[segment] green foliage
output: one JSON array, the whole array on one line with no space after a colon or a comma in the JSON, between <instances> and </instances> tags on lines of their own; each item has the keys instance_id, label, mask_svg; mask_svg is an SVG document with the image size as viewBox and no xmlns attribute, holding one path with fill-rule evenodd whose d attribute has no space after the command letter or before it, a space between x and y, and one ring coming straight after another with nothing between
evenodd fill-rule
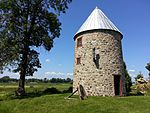
<instances>
[{"instance_id":1,"label":"green foliage","mask_svg":"<svg viewBox=\"0 0 150 113\"><path fill-rule=\"evenodd\" d=\"M9 76L5 76L1 78L0 77L0 82L9 82L10 81L10 77Z\"/></svg>"},{"instance_id":2,"label":"green foliage","mask_svg":"<svg viewBox=\"0 0 150 113\"><path fill-rule=\"evenodd\" d=\"M69 78L65 79L57 78L53 78L49 81L52 83L69 83L73 81Z\"/></svg>"},{"instance_id":3,"label":"green foliage","mask_svg":"<svg viewBox=\"0 0 150 113\"><path fill-rule=\"evenodd\" d=\"M135 77L135 81L137 81L137 79L142 78L143 78L143 75L140 71L139 74Z\"/></svg>"},{"instance_id":4,"label":"green foliage","mask_svg":"<svg viewBox=\"0 0 150 113\"><path fill-rule=\"evenodd\" d=\"M147 63L146 69L149 71L150 71L150 63Z\"/></svg>"},{"instance_id":5,"label":"green foliage","mask_svg":"<svg viewBox=\"0 0 150 113\"><path fill-rule=\"evenodd\" d=\"M140 95L150 96L150 83L141 83L143 84L138 83L132 86L132 92L129 94L134 95L135 95L142 94Z\"/></svg>"},{"instance_id":6,"label":"green foliage","mask_svg":"<svg viewBox=\"0 0 150 113\"><path fill-rule=\"evenodd\" d=\"M150 89L150 83L147 83L149 82L145 80L142 73L140 71L139 74L135 77L136 85L135 83L136 88L135 89L137 93L141 93L142 94L147 95Z\"/></svg>"},{"instance_id":7,"label":"green foliage","mask_svg":"<svg viewBox=\"0 0 150 113\"><path fill-rule=\"evenodd\" d=\"M0 71L3 72L3 70L8 69L13 69L14 72L19 72L20 74L20 78L19 85L23 90L24 88L25 76L32 76L35 71L39 68L41 68L41 65L39 59L39 53L33 48L43 46L46 50L50 51L53 46L53 40L57 37L59 37L61 28L60 29L61 24L57 16L61 13L65 13L65 11L68 7L68 4L73 0L1 0L0 3Z\"/></svg>"},{"instance_id":8,"label":"green foliage","mask_svg":"<svg viewBox=\"0 0 150 113\"><path fill-rule=\"evenodd\" d=\"M32 76L35 71L36 71L38 70L36 69L41 67L38 57L39 53L34 50L33 49L34 45L36 47L42 46L47 50L49 51L53 46L53 40L55 37L59 37L61 28L60 27L61 23L59 21L57 14L60 14L61 12L65 13L66 8L68 8L68 3L69 3L73 0L62 0L64 1L58 0L1 0L0 3L0 70L3 71L3 70L8 68L12 66L17 68L13 72L17 72L21 71L21 68L25 68L25 75L28 76ZM22 66L25 65L27 66Z\"/></svg>"},{"instance_id":9,"label":"green foliage","mask_svg":"<svg viewBox=\"0 0 150 113\"><path fill-rule=\"evenodd\" d=\"M130 76L126 68L126 65L124 61L124 68L125 72L124 70L125 76L126 81L125 79L126 92L129 93L131 91L132 81Z\"/></svg>"},{"instance_id":10,"label":"green foliage","mask_svg":"<svg viewBox=\"0 0 150 113\"><path fill-rule=\"evenodd\" d=\"M149 72L149 76L150 74L150 63L147 63L146 68Z\"/></svg>"},{"instance_id":11,"label":"green foliage","mask_svg":"<svg viewBox=\"0 0 150 113\"><path fill-rule=\"evenodd\" d=\"M61 78L57 78L47 79L48 78L41 79L35 78L32 78L24 80L27 82L25 83L72 83L72 79L68 78L65 79ZM0 83L14 83L18 82L18 79L12 78L8 77L10 76L5 76L1 78L0 79Z\"/></svg>"}]
</instances>

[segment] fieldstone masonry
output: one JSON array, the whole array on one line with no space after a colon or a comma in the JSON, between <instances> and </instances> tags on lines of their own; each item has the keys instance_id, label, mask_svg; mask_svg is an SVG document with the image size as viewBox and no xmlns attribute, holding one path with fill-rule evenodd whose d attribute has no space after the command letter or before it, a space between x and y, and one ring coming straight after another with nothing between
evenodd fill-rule
<instances>
[{"instance_id":1,"label":"fieldstone masonry","mask_svg":"<svg viewBox=\"0 0 150 113\"><path fill-rule=\"evenodd\" d=\"M88 96L115 96L115 91L114 76L120 76L121 81L120 90L120 94L121 96L126 94L125 85L125 80L123 64L123 60L122 49L121 44L122 34L116 31L112 30L93 30L89 31L83 32L75 36L75 57L74 70L73 89L76 90L77 86L80 84L84 87L86 92ZM77 39L82 37L82 45L81 47L77 47ZM95 48L95 54L99 56L96 63L93 59L93 51ZM81 58L81 63L77 65L77 58Z\"/></svg>"}]
</instances>

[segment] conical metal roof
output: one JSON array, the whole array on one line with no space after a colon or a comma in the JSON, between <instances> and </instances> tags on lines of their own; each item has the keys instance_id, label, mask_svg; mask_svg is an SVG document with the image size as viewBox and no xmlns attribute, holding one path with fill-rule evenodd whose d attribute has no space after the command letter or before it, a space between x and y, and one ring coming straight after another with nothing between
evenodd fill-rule
<instances>
[{"instance_id":1,"label":"conical metal roof","mask_svg":"<svg viewBox=\"0 0 150 113\"><path fill-rule=\"evenodd\" d=\"M108 29L120 32L121 33L118 29L106 16L100 9L97 8L99 7L96 7L87 19L80 28L75 35L75 36L80 33L84 31L99 29Z\"/></svg>"}]
</instances>

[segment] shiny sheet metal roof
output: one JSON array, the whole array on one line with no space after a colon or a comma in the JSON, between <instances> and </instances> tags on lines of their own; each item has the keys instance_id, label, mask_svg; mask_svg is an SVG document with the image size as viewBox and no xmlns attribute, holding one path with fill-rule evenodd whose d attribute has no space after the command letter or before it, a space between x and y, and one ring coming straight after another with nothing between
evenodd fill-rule
<instances>
[{"instance_id":1,"label":"shiny sheet metal roof","mask_svg":"<svg viewBox=\"0 0 150 113\"><path fill-rule=\"evenodd\" d=\"M99 7L96 7L87 19L80 28L75 35L77 35L77 34L82 32L85 31L97 29L108 29L117 31L121 33L118 29L106 16L100 9L97 8Z\"/></svg>"}]
</instances>

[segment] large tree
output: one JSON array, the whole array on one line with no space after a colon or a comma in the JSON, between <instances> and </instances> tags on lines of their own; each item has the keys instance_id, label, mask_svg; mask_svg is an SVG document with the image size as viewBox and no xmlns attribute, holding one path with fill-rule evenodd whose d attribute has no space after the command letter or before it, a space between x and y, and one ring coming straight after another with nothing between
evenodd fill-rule
<instances>
[{"instance_id":1,"label":"large tree","mask_svg":"<svg viewBox=\"0 0 150 113\"><path fill-rule=\"evenodd\" d=\"M68 4L73 0L1 0L0 3L0 71L2 72L6 69L12 70L15 72L19 72L20 75L19 86L16 92L19 96L25 94L25 90L24 86L25 80L25 76L32 76L35 71L37 71L37 68L40 68L41 66L38 56L39 56L39 53L33 48L43 46L46 50L50 51L53 46L53 40L57 37L59 37L61 28L60 29L61 24L58 18L58 17L61 13L65 13L65 11L68 7Z\"/></svg>"}]
</instances>

